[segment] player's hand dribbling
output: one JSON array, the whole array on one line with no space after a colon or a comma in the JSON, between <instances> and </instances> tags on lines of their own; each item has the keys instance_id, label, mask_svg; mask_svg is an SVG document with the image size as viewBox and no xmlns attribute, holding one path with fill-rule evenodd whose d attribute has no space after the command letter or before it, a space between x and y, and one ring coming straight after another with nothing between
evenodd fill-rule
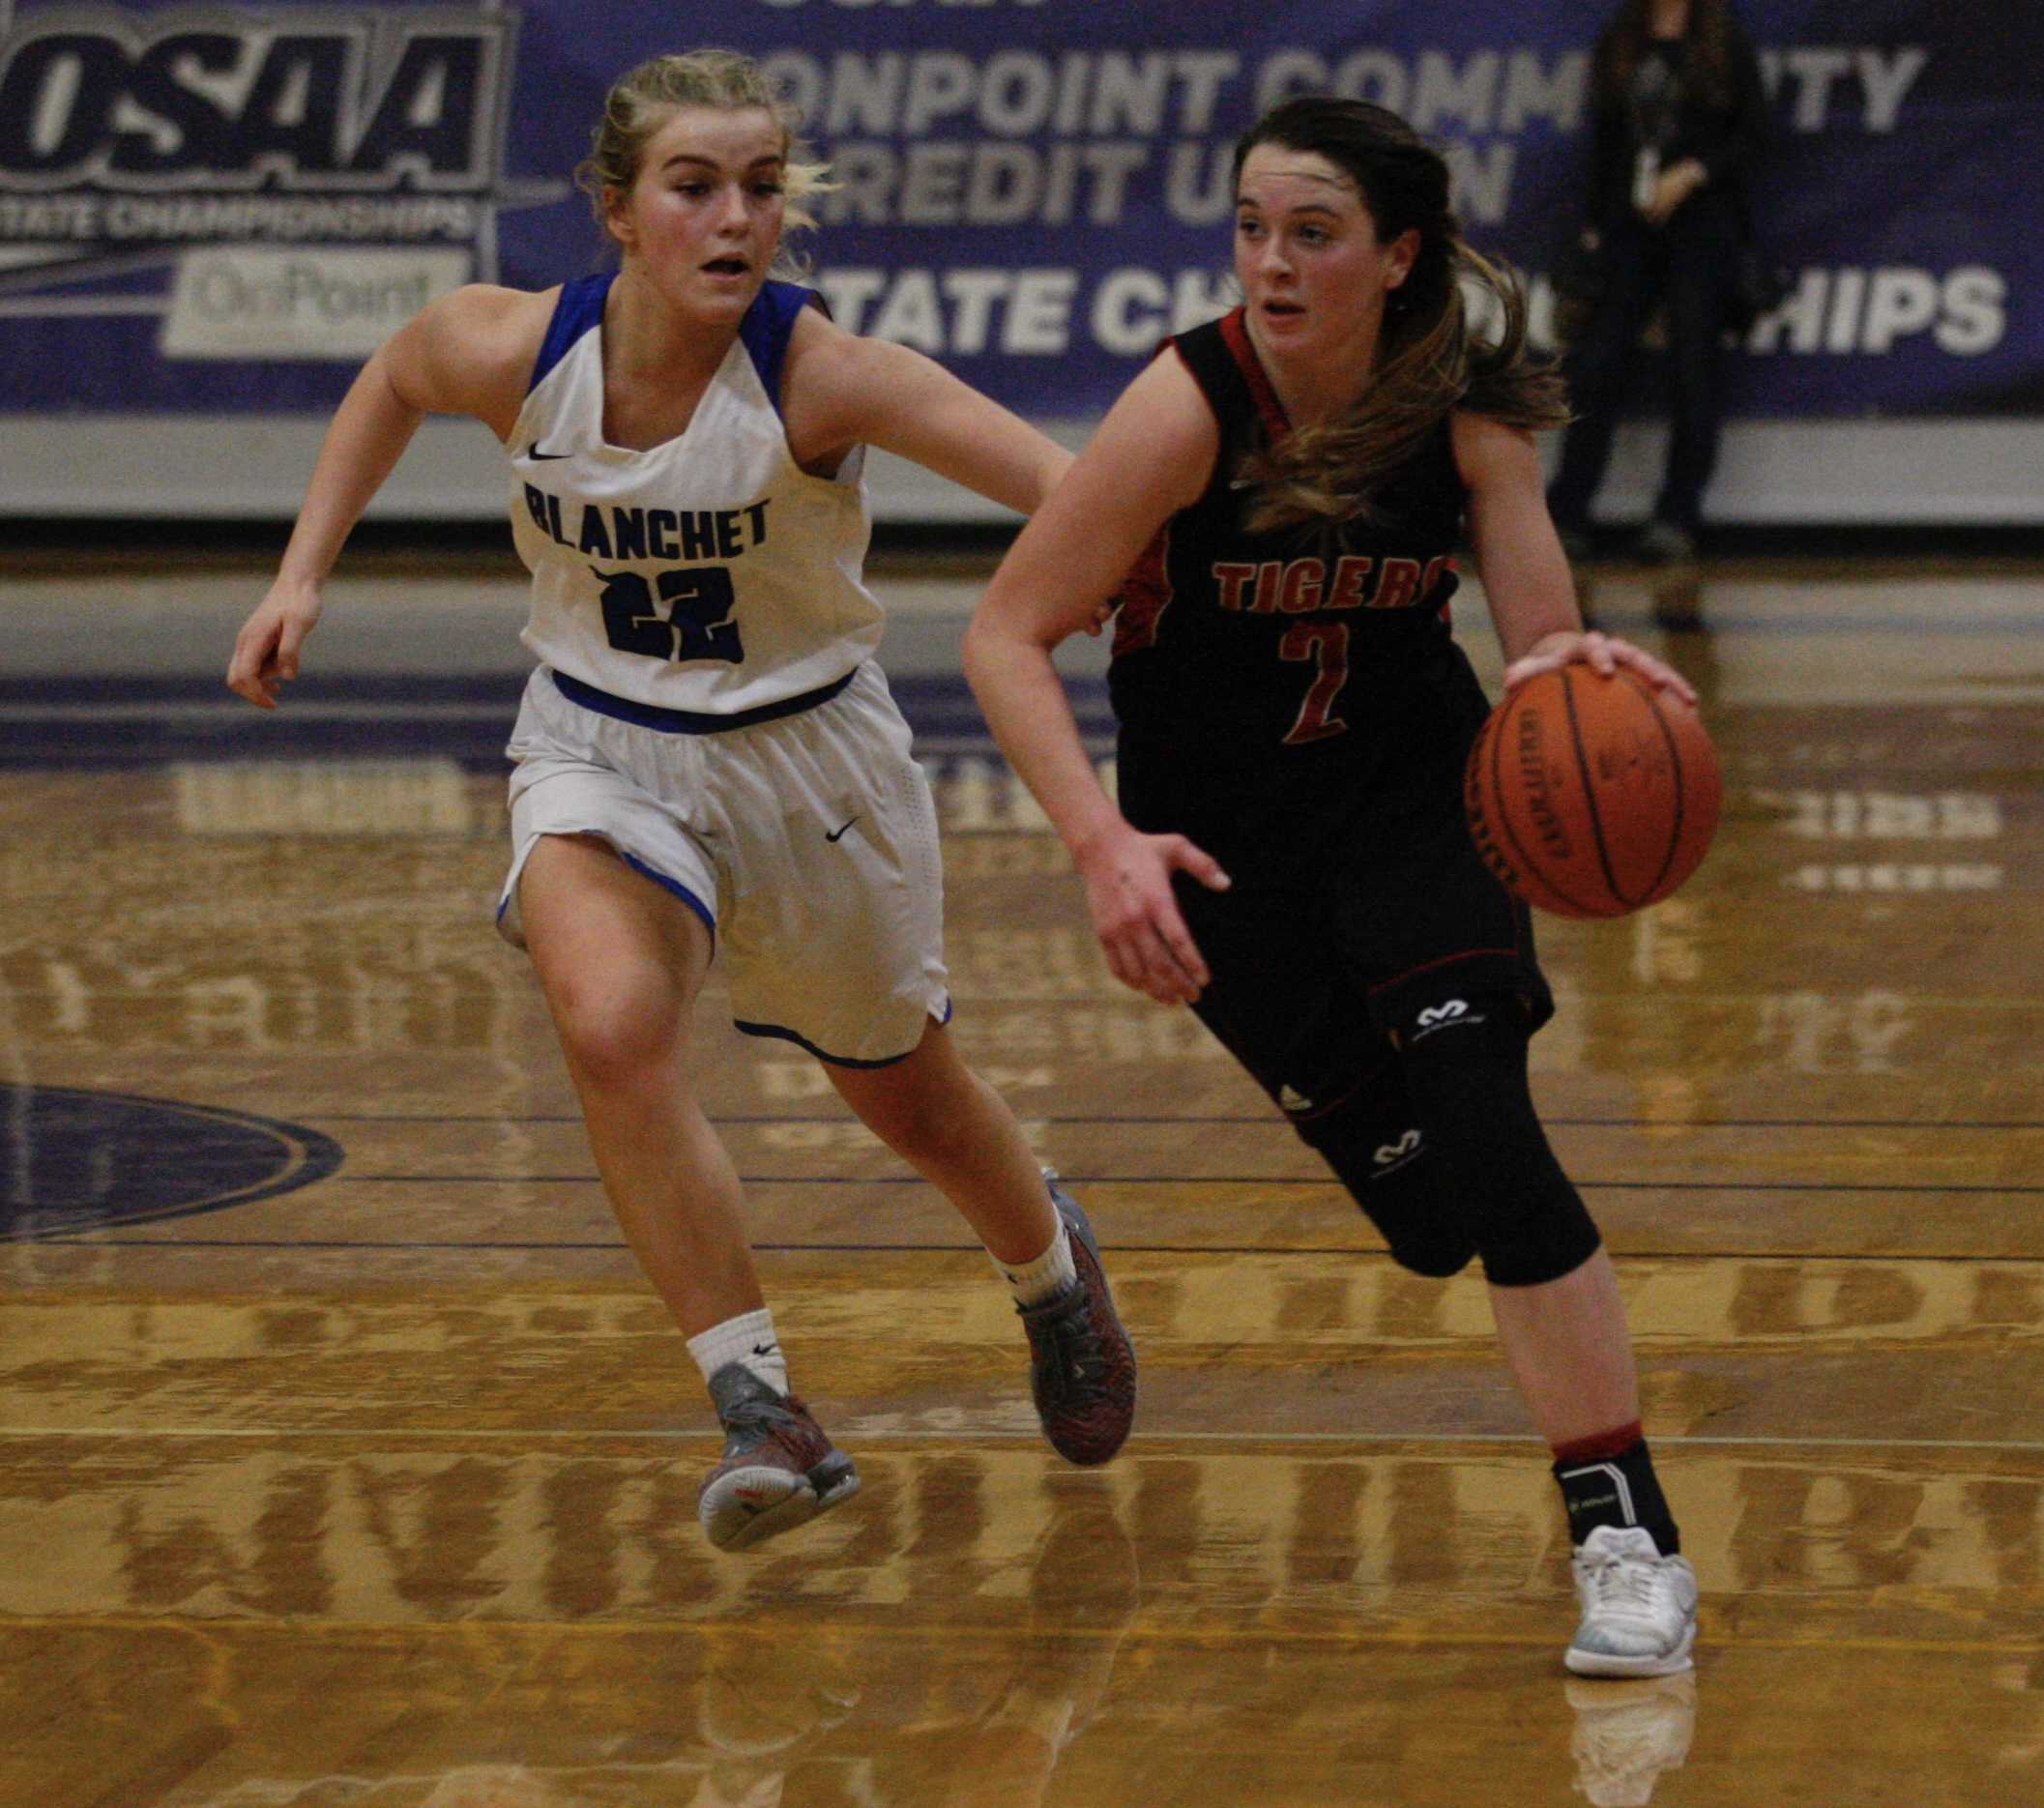
<instances>
[{"instance_id":1,"label":"player's hand dribbling","mask_svg":"<svg viewBox=\"0 0 2044 1808\"><path fill-rule=\"evenodd\" d=\"M301 646L319 619L323 599L316 585L278 578L239 631L224 682L230 689L260 708L275 710L277 702L277 685L299 676Z\"/></svg>"},{"instance_id":2,"label":"player's hand dribbling","mask_svg":"<svg viewBox=\"0 0 2044 1808\"><path fill-rule=\"evenodd\" d=\"M1226 889L1232 882L1214 860L1182 834L1145 834L1124 822L1088 845L1077 857L1095 926L1112 972L1124 983L1166 1005L1195 1000L1211 977L1172 894L1172 872L1183 871L1213 890Z\"/></svg>"},{"instance_id":3,"label":"player's hand dribbling","mask_svg":"<svg viewBox=\"0 0 2044 1808\"><path fill-rule=\"evenodd\" d=\"M1576 662L1587 663L1603 676L1610 677L1621 667L1631 670L1658 687L1670 690L1694 707L1698 699L1693 686L1674 668L1627 641L1596 631L1584 632L1564 631L1547 635L1503 672L1503 687L1507 694L1537 674Z\"/></svg>"}]
</instances>

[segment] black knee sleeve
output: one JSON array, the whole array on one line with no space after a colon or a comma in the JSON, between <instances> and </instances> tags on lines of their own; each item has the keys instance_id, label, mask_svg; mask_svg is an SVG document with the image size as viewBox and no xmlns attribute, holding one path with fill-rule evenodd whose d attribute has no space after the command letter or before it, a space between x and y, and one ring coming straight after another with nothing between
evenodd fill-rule
<instances>
[{"instance_id":1,"label":"black knee sleeve","mask_svg":"<svg viewBox=\"0 0 2044 1808\"><path fill-rule=\"evenodd\" d=\"M1465 1268L1476 1251L1447 1198L1434 1182L1426 1141L1394 1064L1329 1108L1311 1117L1292 1120L1300 1138L1322 1155L1386 1240L1394 1260L1413 1272L1435 1277L1448 1277Z\"/></svg>"},{"instance_id":2,"label":"black knee sleeve","mask_svg":"<svg viewBox=\"0 0 2044 1808\"><path fill-rule=\"evenodd\" d=\"M1579 1195L1551 1151L1532 1101L1527 1066L1529 1020L1523 1004L1508 994L1480 994L1419 1006L1394 1031L1403 1076L1426 1145L1432 1183L1480 1258L1488 1280L1499 1286L1530 1286L1556 1280L1571 1272L1596 1250L1601 1239Z\"/></svg>"}]
</instances>

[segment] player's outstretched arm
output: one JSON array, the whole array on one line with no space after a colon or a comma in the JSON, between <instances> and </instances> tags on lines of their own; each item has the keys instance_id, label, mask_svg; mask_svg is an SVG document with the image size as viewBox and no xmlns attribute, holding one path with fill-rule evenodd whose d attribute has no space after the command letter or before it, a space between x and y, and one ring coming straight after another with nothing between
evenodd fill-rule
<instances>
[{"instance_id":1,"label":"player's outstretched arm","mask_svg":"<svg viewBox=\"0 0 2044 1808\"><path fill-rule=\"evenodd\" d=\"M798 457L808 464L864 443L899 455L1025 515L1038 509L1072 461L1070 453L1015 415L913 348L849 335L810 308L799 317L789 350L783 396L790 440Z\"/></svg>"},{"instance_id":2,"label":"player's outstretched arm","mask_svg":"<svg viewBox=\"0 0 2044 1808\"><path fill-rule=\"evenodd\" d=\"M359 372L327 432L277 577L237 635L226 675L227 687L263 709L276 708L277 684L298 676L303 643L320 617L323 585L346 538L428 413L474 414L505 438L515 420L519 398L551 298L476 284L438 299L385 342Z\"/></svg>"}]
</instances>

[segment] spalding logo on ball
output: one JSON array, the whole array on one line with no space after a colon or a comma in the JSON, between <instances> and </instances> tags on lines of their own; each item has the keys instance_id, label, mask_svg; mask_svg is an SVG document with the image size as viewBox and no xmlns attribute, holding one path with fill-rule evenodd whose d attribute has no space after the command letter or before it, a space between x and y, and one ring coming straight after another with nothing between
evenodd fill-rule
<instances>
[{"instance_id":1,"label":"spalding logo on ball","mask_svg":"<svg viewBox=\"0 0 2044 1808\"><path fill-rule=\"evenodd\" d=\"M1669 897L1697 869L1708 847L1720 814L1721 775L1715 749L1693 707L1623 668L1608 678L1577 662L1537 675L1507 696L1489 715L1471 752L1465 774L1465 802L1471 831L1487 865L1506 887L1534 906L1571 918L1613 918Z\"/></svg>"}]
</instances>

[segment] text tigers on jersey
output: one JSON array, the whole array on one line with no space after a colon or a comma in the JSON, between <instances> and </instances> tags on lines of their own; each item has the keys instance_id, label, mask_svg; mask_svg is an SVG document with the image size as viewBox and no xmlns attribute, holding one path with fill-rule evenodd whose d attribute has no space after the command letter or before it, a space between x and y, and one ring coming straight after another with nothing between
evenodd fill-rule
<instances>
[{"instance_id":1,"label":"text tigers on jersey","mask_svg":"<svg viewBox=\"0 0 2044 1808\"><path fill-rule=\"evenodd\" d=\"M1344 555L1335 561L1330 574L1327 562L1316 557L1260 563L1216 562L1210 568L1221 609L1233 612L1297 614L1348 609L1396 609L1423 606L1439 588L1444 575L1456 568L1454 556L1443 553L1424 565L1411 558L1388 558L1379 561L1360 555Z\"/></svg>"}]
</instances>

